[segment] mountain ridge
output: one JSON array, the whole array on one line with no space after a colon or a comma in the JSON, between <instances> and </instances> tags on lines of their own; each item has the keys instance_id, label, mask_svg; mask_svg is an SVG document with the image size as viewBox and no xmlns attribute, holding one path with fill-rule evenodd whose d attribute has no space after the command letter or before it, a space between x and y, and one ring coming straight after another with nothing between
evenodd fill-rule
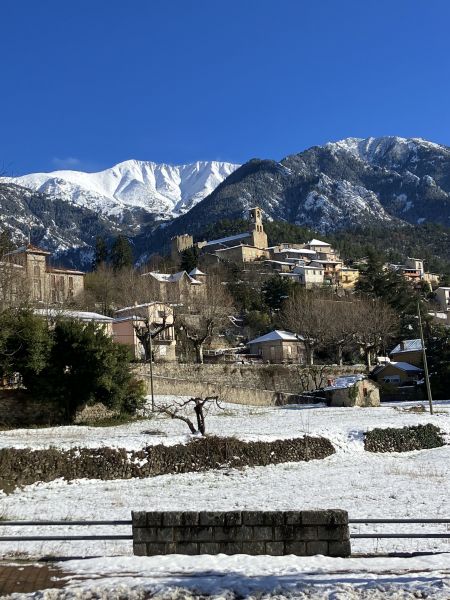
<instances>
[{"instance_id":1,"label":"mountain ridge","mask_svg":"<svg viewBox=\"0 0 450 600\"><path fill-rule=\"evenodd\" d=\"M158 219L166 220L187 211L214 190L220 182L236 169L240 165L219 161L198 161L181 165L175 165L130 159L98 172L87 172L71 170L61 170L45 173L34 173L11 178L3 178L4 182L13 183L83 207L96 210L101 214L108 217L120 217L124 211L132 212L136 210L146 211Z\"/></svg>"},{"instance_id":2,"label":"mountain ridge","mask_svg":"<svg viewBox=\"0 0 450 600\"><path fill-rule=\"evenodd\" d=\"M252 159L240 166L229 163L231 172L225 177L208 178L214 169L214 161L206 164L213 166L203 171L204 179L197 177L205 161L185 165L204 192L209 186L215 188L203 198L186 201L175 172L167 173L168 165L160 165L156 171L161 174L160 184L153 186L172 196L168 214L167 205L156 202L150 212L140 202L141 187L135 183L139 178L155 178L155 164L143 161L124 161L126 175L118 168L114 190L128 198L128 205L117 211L95 211L95 203L80 207L72 199L70 188L64 199L36 192L46 199L39 215L39 202L33 202L34 216L47 224L44 238L41 230L37 239L52 240L52 227L43 213L51 200L70 207L82 209L83 213L72 213L77 220L96 217L103 234L113 236L119 232L129 236L133 243L137 260L143 261L153 253L167 250L170 237L183 233L198 234L207 225L223 219L235 219L245 217L249 208L259 204L267 220L283 221L311 228L323 234L363 227L400 227L410 224L435 223L450 227L450 147L418 138L403 138L396 136L349 138L309 148L299 153L290 155L278 161L269 159ZM83 232L78 232L80 242L85 248L93 245L95 237L90 240ZM195 187L189 183L189 174L185 174L188 188L191 193ZM23 229L25 223L15 223ZM73 236L73 248L77 246Z\"/></svg>"}]
</instances>

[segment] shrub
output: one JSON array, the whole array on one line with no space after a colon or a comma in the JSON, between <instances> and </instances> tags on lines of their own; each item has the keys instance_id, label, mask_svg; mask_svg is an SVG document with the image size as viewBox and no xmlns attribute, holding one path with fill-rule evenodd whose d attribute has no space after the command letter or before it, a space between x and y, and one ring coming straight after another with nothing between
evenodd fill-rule
<instances>
[{"instance_id":1,"label":"shrub","mask_svg":"<svg viewBox=\"0 0 450 600\"><path fill-rule=\"evenodd\" d=\"M73 320L61 319L52 327L43 319L25 311L20 311L16 314L0 315L0 322L7 320L8 325L7 332L0 344L0 372L5 373L13 371L21 373L24 385L33 397L44 402L52 402L64 409L66 421L72 421L78 409L86 405L101 402L108 408L122 413L133 414L144 404L144 383L135 380L130 368L131 357L127 347L115 343L103 329L94 323L83 323Z\"/></svg>"},{"instance_id":2,"label":"shrub","mask_svg":"<svg viewBox=\"0 0 450 600\"><path fill-rule=\"evenodd\" d=\"M432 424L428 424L399 428L377 428L365 433L364 444L365 450L371 452L403 452L433 448L443 446L444 442L441 430L436 426Z\"/></svg>"}]
</instances>

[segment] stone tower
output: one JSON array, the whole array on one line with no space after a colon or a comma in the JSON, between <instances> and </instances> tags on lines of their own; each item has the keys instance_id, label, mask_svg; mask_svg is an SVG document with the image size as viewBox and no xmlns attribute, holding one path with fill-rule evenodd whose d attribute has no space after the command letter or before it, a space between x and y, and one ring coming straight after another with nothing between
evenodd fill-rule
<instances>
[{"instance_id":1,"label":"stone tower","mask_svg":"<svg viewBox=\"0 0 450 600\"><path fill-rule=\"evenodd\" d=\"M264 249L268 247L268 239L263 227L262 218L262 211L258 206L249 210L250 233L252 237L252 245L258 248Z\"/></svg>"},{"instance_id":2,"label":"stone tower","mask_svg":"<svg viewBox=\"0 0 450 600\"><path fill-rule=\"evenodd\" d=\"M188 248L190 248L194 246L193 240L193 236L186 234L181 235L173 237L171 240L171 255L173 259L177 261L179 258L179 254Z\"/></svg>"}]
</instances>

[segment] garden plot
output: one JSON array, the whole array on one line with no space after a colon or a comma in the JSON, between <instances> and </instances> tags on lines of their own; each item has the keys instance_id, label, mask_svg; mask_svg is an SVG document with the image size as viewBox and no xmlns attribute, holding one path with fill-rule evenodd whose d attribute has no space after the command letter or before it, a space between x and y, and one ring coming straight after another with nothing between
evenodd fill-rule
<instances>
[{"instance_id":1,"label":"garden plot","mask_svg":"<svg viewBox=\"0 0 450 600\"><path fill-rule=\"evenodd\" d=\"M376 517L380 518L449 517L450 473L450 446L404 453L375 454L364 451L363 434L367 429L433 423L449 434L450 428L450 404L441 402L432 418L428 413L410 412L410 406L369 408L333 408L275 407L259 408L227 405L224 410L214 410L207 418L207 429L211 434L238 437L244 440L269 440L298 437L304 434L321 435L330 439L337 453L323 460L238 469L227 468L198 473L174 474L142 479L100 481L84 479L67 482L62 480L31 485L8 494L0 493L0 517L4 519L52 519L56 520L129 519L132 510L198 510L339 508L348 510L351 518ZM85 446L90 447L106 446L138 449L149 443L173 444L192 439L184 423L159 416L116 427L61 427L0 432L1 445L32 448ZM80 556L132 554L131 542L125 541L1 543L1 554ZM450 551L449 540L353 540L353 552L420 551ZM73 535L87 532L71 525L59 528L40 527L32 531L39 535L69 533ZM432 525L392 525L387 531L432 532ZM111 530L93 529L89 533L129 533L128 527ZM11 535L11 530L0 526L0 535ZM352 531L364 531L363 525Z\"/></svg>"},{"instance_id":2,"label":"garden plot","mask_svg":"<svg viewBox=\"0 0 450 600\"><path fill-rule=\"evenodd\" d=\"M378 427L399 427L429 423L433 423L450 434L450 402L436 404L436 414L432 417L426 412L414 412L420 405L383 406L372 408L342 408L312 407L293 405L281 407L257 407L223 403L223 409L212 406L206 418L207 433L222 436L234 436L244 441L257 440L267 441L299 437L305 434L322 436L330 439L338 451L350 452L363 450L362 441L364 431ZM66 426L0 431L0 447L30 448L34 449L54 447L65 449L76 447L106 447L138 450L147 445L185 443L192 439L186 424L155 413L154 417L112 427ZM173 401L183 402L184 397L156 396L156 405ZM194 421L192 408L189 415Z\"/></svg>"}]
</instances>

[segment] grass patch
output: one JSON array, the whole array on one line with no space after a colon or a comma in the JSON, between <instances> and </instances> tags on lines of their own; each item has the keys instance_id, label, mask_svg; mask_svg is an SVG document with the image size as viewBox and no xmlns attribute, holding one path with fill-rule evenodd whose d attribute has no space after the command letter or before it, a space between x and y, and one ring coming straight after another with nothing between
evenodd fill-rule
<instances>
[{"instance_id":1,"label":"grass patch","mask_svg":"<svg viewBox=\"0 0 450 600\"><path fill-rule=\"evenodd\" d=\"M148 420L148 417L140 416L135 416L127 414L120 414L100 419L84 420L78 423L74 423L73 426L105 427L113 427L126 424L133 422L139 421Z\"/></svg>"}]
</instances>

